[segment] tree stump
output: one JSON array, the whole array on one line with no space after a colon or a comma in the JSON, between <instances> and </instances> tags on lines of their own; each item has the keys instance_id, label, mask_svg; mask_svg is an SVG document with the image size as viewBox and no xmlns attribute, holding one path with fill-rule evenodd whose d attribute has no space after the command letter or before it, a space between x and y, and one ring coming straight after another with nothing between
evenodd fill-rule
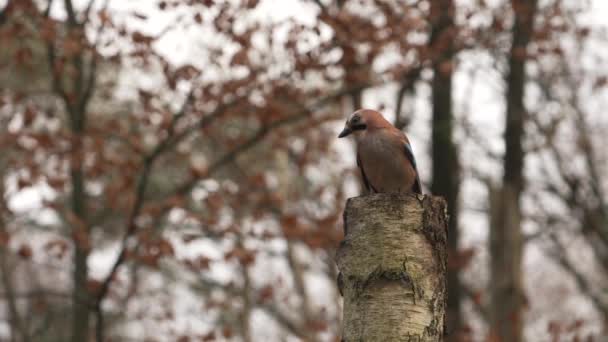
<instances>
[{"instance_id":1,"label":"tree stump","mask_svg":"<svg viewBox=\"0 0 608 342\"><path fill-rule=\"evenodd\" d=\"M443 337L446 300L447 238L447 207L443 198L410 194L390 194L386 193L351 198L347 202L344 214L345 239L337 251L336 260L340 273L338 285L344 298L342 332L342 341L441 341Z\"/></svg>"}]
</instances>

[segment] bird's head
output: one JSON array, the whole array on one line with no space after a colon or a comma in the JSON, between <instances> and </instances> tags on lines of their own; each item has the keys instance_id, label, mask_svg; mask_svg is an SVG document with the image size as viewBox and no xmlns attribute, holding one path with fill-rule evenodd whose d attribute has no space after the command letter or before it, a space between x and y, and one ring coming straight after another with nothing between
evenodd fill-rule
<instances>
[{"instance_id":1,"label":"bird's head","mask_svg":"<svg viewBox=\"0 0 608 342\"><path fill-rule=\"evenodd\" d=\"M344 128L337 138L345 137L351 134L355 134L355 136L364 132L369 129L385 127L391 125L384 118L380 113L374 110L366 109L360 109L351 114L346 121Z\"/></svg>"}]
</instances>

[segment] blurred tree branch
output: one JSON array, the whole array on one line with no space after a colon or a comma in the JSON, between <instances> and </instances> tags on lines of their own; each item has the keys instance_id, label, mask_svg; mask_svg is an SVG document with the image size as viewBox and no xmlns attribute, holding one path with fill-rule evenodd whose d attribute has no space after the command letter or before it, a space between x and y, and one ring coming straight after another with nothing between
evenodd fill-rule
<instances>
[{"instance_id":1,"label":"blurred tree branch","mask_svg":"<svg viewBox=\"0 0 608 342\"><path fill-rule=\"evenodd\" d=\"M556 259L560 266L569 274L573 277L578 287L584 294L590 298L593 305L604 317L608 317L608 305L602 297L596 294L594 290L582 272L580 272L578 267L569 260L567 250L563 244L555 233L550 233L549 236L555 249L554 251L549 252L554 259Z\"/></svg>"},{"instance_id":2,"label":"blurred tree branch","mask_svg":"<svg viewBox=\"0 0 608 342\"><path fill-rule=\"evenodd\" d=\"M30 341L30 336L19 311L17 303L18 297L12 280L14 267L11 264L11 259L8 254L8 243L4 244L0 242L0 275L5 292L3 296L6 300L8 315L8 319L11 326L10 334L13 341L21 341L26 342ZM9 211L5 198L4 171L0 175L0 235L5 238L9 236L6 227L5 216L8 215ZM1 168L5 165L0 165Z\"/></svg>"}]
</instances>

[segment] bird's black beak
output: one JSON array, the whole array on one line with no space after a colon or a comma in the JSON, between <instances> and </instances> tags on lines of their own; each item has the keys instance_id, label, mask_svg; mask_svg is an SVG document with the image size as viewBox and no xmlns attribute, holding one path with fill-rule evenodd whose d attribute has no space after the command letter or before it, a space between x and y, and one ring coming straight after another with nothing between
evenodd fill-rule
<instances>
[{"instance_id":1,"label":"bird's black beak","mask_svg":"<svg viewBox=\"0 0 608 342\"><path fill-rule=\"evenodd\" d=\"M347 136L352 133L352 129L347 126L342 131L338 136L338 138L342 138L346 136Z\"/></svg>"}]
</instances>

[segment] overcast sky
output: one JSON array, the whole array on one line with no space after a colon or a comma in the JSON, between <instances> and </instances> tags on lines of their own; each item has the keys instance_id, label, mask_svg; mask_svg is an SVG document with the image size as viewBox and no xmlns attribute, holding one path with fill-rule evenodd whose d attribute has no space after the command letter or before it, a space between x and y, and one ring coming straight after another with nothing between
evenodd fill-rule
<instances>
[{"instance_id":1,"label":"overcast sky","mask_svg":"<svg viewBox=\"0 0 608 342\"><path fill-rule=\"evenodd\" d=\"M501 152L502 144L500 138L504 108L501 99L501 75L491 70L491 61L482 54L476 56L474 64L463 61L455 75L455 105L462 104L467 96L472 98L471 107L477 109L471 114L471 119L497 151ZM160 13L157 8L157 1L145 0L110 0L110 8L115 19L123 20L132 26L153 34L163 31L168 25L172 25L179 17L181 13L166 12ZM202 52L200 46L195 43L214 39L209 35L202 37L200 29L183 30L179 29L168 34L158 42L156 47L173 62L179 64L188 62L196 64ZM424 180L429 181L430 164L427 145L430 132L428 122L430 108L425 98L429 93L423 86L420 90L421 96L408 105L415 106L416 118L409 130L420 166ZM279 21L290 17L306 23L313 23L316 7L311 4L304 4L298 0L262 0L252 19ZM461 219L463 223L463 245L474 245L483 241L487 231L486 216L466 209ZM39 207L44 196L52 195L42 187L29 189L11 199L11 208L24 211ZM381 102L388 106L387 117L392 115L395 87L388 85L367 93L363 101L367 107L377 107ZM608 28L608 0L591 0L592 9L581 18L581 22L590 23ZM102 254L97 253L90 261L94 274L100 274L114 258L114 252ZM464 164L469 165L475 162L482 162L476 146L461 146L461 158ZM344 152L344 165L352 165L354 161L352 147L347 140L336 140L335 148ZM526 255L526 265L534 267L543 257L538 250L530 249ZM483 190L478 185L465 181L465 194L475 194ZM145 21L133 19L130 15L134 10L148 15L149 19ZM65 15L60 2L57 1L52 13L59 18ZM498 174L499 170L494 163L488 162L483 167L492 174ZM579 306L583 312L589 310L589 303L575 298L578 302L571 305ZM470 69L478 68L480 63L488 68L480 68L473 83L469 73ZM608 49L603 44L596 49L605 49L604 54L608 54ZM205 250L212 250L211 246L196 246ZM456 107L456 113L461 112L466 109ZM336 133L340 130L341 121L336 126ZM0 0L0 6L4 6L7 0ZM465 203L465 207L474 205L476 203ZM145 82L155 82L153 77ZM74 1L83 5L86 1ZM134 81L131 76L128 82ZM128 86L136 86L133 82ZM470 1L460 0L465 3Z\"/></svg>"}]
</instances>

